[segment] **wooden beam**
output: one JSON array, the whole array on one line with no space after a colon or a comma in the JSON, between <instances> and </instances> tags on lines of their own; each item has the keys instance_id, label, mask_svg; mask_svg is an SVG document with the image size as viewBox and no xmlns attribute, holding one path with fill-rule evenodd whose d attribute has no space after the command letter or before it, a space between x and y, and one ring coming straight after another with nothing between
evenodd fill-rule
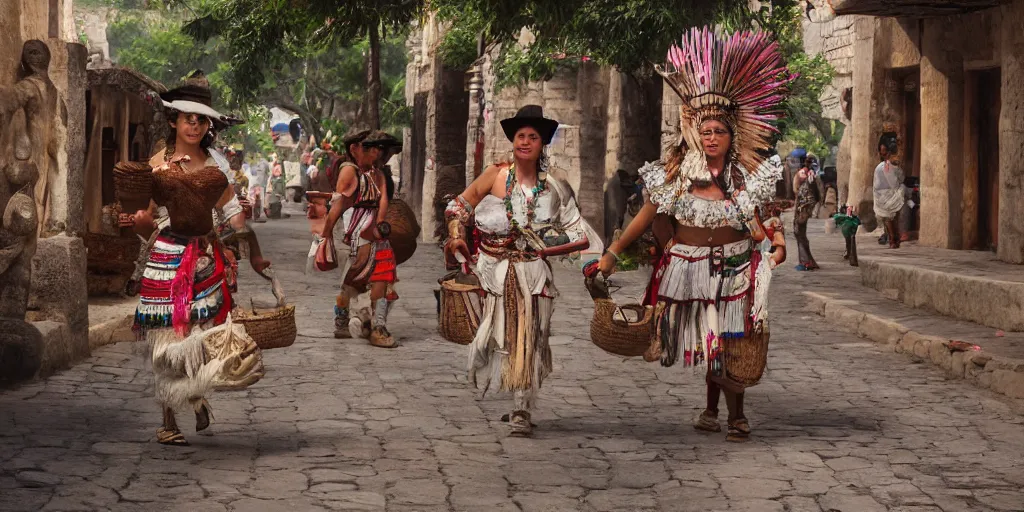
<instances>
[{"instance_id":1,"label":"wooden beam","mask_svg":"<svg viewBox=\"0 0 1024 512\"><path fill-rule=\"evenodd\" d=\"M928 17L957 15L997 7L1005 2L1005 0L833 0L832 7L837 15L868 15L884 17Z\"/></svg>"}]
</instances>

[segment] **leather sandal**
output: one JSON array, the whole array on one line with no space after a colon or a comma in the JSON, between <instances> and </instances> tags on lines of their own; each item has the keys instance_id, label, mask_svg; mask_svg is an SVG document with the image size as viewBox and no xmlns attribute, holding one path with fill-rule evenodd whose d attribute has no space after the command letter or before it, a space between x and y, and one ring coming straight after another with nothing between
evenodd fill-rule
<instances>
[{"instance_id":1,"label":"leather sandal","mask_svg":"<svg viewBox=\"0 0 1024 512\"><path fill-rule=\"evenodd\" d=\"M720 423L718 421L718 414L707 409L705 409L700 415L694 423L693 427L697 430L716 433L722 430Z\"/></svg>"},{"instance_id":2,"label":"leather sandal","mask_svg":"<svg viewBox=\"0 0 1024 512\"><path fill-rule=\"evenodd\" d=\"M502 414L501 421L505 423L509 423L511 420L511 414L507 413L503 415ZM538 426L537 425L532 423L533 422L530 423L531 427L535 428Z\"/></svg>"},{"instance_id":3,"label":"leather sandal","mask_svg":"<svg viewBox=\"0 0 1024 512\"><path fill-rule=\"evenodd\" d=\"M509 433L509 437L528 437L532 436L533 425L530 421L530 414L525 411L516 411L511 414L510 423L511 429Z\"/></svg>"},{"instance_id":4,"label":"leather sandal","mask_svg":"<svg viewBox=\"0 0 1024 512\"><path fill-rule=\"evenodd\" d=\"M740 418L740 419L729 422L726 440L732 442L745 442L749 439L751 430L750 429L748 421L744 418Z\"/></svg>"},{"instance_id":5,"label":"leather sandal","mask_svg":"<svg viewBox=\"0 0 1024 512\"><path fill-rule=\"evenodd\" d=\"M158 443L165 445L178 446L189 446L189 444L179 429L169 429L162 427L157 430L157 437Z\"/></svg>"}]
</instances>

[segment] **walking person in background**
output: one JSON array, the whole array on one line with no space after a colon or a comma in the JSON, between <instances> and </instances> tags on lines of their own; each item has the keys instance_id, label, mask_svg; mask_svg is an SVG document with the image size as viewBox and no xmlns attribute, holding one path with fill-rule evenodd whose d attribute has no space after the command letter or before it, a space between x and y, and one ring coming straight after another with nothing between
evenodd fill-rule
<instances>
[{"instance_id":1,"label":"walking person in background","mask_svg":"<svg viewBox=\"0 0 1024 512\"><path fill-rule=\"evenodd\" d=\"M350 302L369 289L372 311L371 330L368 334L370 344L377 347L391 348L399 346L387 328L387 317L392 304L398 297L391 286L397 279L394 252L387 238L391 228L385 221L389 204L386 178L374 165L380 155L391 143L387 138L366 130L344 138L346 156L339 166L340 174L321 237L325 239L334 238L334 226L340 221L344 227L344 242L350 246L350 265L342 285L342 292L337 298L335 309L335 338L342 339L356 337L350 328Z\"/></svg>"},{"instance_id":2,"label":"walking person in background","mask_svg":"<svg viewBox=\"0 0 1024 512\"><path fill-rule=\"evenodd\" d=\"M265 205L265 190L270 172L270 167L268 162L260 156L256 162L250 166L248 198L252 205L253 213L253 217L256 222L267 222L263 215L263 209Z\"/></svg>"},{"instance_id":3,"label":"walking person in background","mask_svg":"<svg viewBox=\"0 0 1024 512\"><path fill-rule=\"evenodd\" d=\"M846 243L846 247L843 258L849 261L850 266L858 266L856 243L856 234L861 222L853 207L846 205L841 208L833 217L836 226L840 228Z\"/></svg>"},{"instance_id":4,"label":"walking person in background","mask_svg":"<svg viewBox=\"0 0 1024 512\"><path fill-rule=\"evenodd\" d=\"M899 218L905 202L904 172L892 159L895 155L896 150L895 139L883 136L879 143L879 155L882 161L876 167L874 174L873 186L874 212L876 216L884 225L889 248L900 248Z\"/></svg>"},{"instance_id":5,"label":"walking person in background","mask_svg":"<svg viewBox=\"0 0 1024 512\"><path fill-rule=\"evenodd\" d=\"M799 262L795 270L802 271L815 270L819 268L811 253L807 233L807 223L813 215L816 205L820 202L819 189L817 185L818 179L814 170L817 165L817 158L809 153L804 160L804 166L794 175L793 187L796 193L796 204L794 214L794 234L797 241Z\"/></svg>"},{"instance_id":6,"label":"walking person in background","mask_svg":"<svg viewBox=\"0 0 1024 512\"><path fill-rule=\"evenodd\" d=\"M283 164L276 160L273 165L267 191L267 197L269 205L268 210L268 218L275 219L288 218L291 216L282 212L286 191L286 178L284 173Z\"/></svg>"}]
</instances>

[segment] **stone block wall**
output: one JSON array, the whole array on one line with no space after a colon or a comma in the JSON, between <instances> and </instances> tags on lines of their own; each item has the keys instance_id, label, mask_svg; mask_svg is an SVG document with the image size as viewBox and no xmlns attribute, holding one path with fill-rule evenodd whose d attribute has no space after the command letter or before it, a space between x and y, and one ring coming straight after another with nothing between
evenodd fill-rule
<instances>
[{"instance_id":1,"label":"stone block wall","mask_svg":"<svg viewBox=\"0 0 1024 512\"><path fill-rule=\"evenodd\" d=\"M85 279L86 254L81 239L74 237L83 230L83 166L87 51L77 41L73 20L71 0L7 0L0 12L0 87L14 86L22 79L20 72L23 44L35 39L45 44L51 56L46 71L32 72L29 90L38 96L34 108L17 108L0 133L4 150L0 154L0 166L34 167L37 177L33 193L37 208L39 238L30 235L10 270L0 273L0 287L12 294L4 294L2 308L5 322L45 322L30 330L41 335L22 336L8 329L0 330L0 366L8 367L9 348L31 339L39 345L36 358L21 358L22 364L32 364L33 368L22 368L21 376L44 375L89 355L88 316ZM0 189L0 198L6 203L12 195L7 182ZM0 225L5 240L13 241L11 226L4 226L5 219ZM10 145L12 135L19 143Z\"/></svg>"},{"instance_id":2,"label":"stone block wall","mask_svg":"<svg viewBox=\"0 0 1024 512\"><path fill-rule=\"evenodd\" d=\"M59 325L61 329L40 329L47 344L44 348L41 375L66 367L90 354L88 335L89 324L88 313L88 293L86 279L86 251L81 238L61 235L39 240L35 259L32 263L32 282L27 320Z\"/></svg>"},{"instance_id":3,"label":"stone block wall","mask_svg":"<svg viewBox=\"0 0 1024 512\"><path fill-rule=\"evenodd\" d=\"M546 116L561 123L553 141L546 150L556 175L566 179L577 195L584 216L598 232L602 232L604 220L604 187L609 176L619 167L633 172L645 162L659 157L661 143L661 79L657 76L638 81L612 70L589 63L563 70L547 81L496 90L492 64L500 49L494 47L481 61L476 78L483 95L482 110L483 142L479 157L484 167L511 159L511 145L500 126L500 120L513 116L523 106L534 103L543 107ZM470 104L471 89L465 87L473 73L445 69L435 51L444 28L430 18L418 25L409 39L410 60L407 70L406 100L414 108L414 125L407 136L403 159L403 183L422 184L402 189L408 201L420 201L424 239L432 241L440 212L434 202L445 194L460 192L472 178L477 142L466 126L476 123L468 118L478 112L477 103ZM530 43L530 34L524 30L521 44ZM455 147L455 140L461 140L461 147Z\"/></svg>"}]
</instances>

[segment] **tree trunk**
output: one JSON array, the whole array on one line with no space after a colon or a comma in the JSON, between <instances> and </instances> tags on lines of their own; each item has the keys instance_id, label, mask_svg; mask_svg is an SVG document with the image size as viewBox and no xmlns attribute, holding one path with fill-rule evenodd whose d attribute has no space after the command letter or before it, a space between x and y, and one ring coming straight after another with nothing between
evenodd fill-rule
<instances>
[{"instance_id":1,"label":"tree trunk","mask_svg":"<svg viewBox=\"0 0 1024 512\"><path fill-rule=\"evenodd\" d=\"M380 76L380 36L378 27L370 27L369 34L369 54L367 62L367 92L366 96L367 116L367 120L371 129L379 130L381 126L380 117L380 99L382 86Z\"/></svg>"}]
</instances>

